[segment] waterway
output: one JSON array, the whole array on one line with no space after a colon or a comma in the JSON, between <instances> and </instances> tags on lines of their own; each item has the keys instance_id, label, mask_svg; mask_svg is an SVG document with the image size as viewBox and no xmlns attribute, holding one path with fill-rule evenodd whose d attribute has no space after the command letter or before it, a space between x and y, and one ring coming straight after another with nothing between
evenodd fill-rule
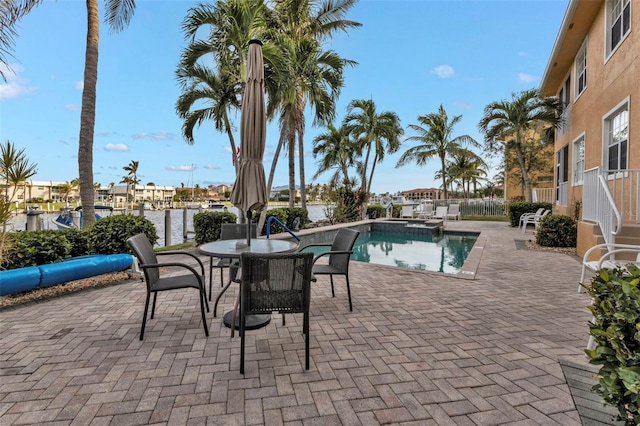
<instances>
[{"instance_id":1,"label":"waterway","mask_svg":"<svg viewBox=\"0 0 640 426\"><path fill-rule=\"evenodd\" d=\"M177 244L184 242L183 231L183 225L184 209L170 209L171 222L170 245ZM153 210L149 211L144 211L144 216L150 220L154 225L159 238L158 242L156 246L160 247L165 246L165 222L166 210ZM307 208L310 221L314 222L326 219L325 209L326 205L308 205ZM38 216L42 229L59 229L53 222L59 213L43 213ZM26 229L27 217L25 213L20 213L12 218L9 223L9 230L22 230ZM224 211L221 209L211 209L205 210L187 209L187 231L193 231L193 216L200 211ZM234 207L229 207L228 211L238 215L238 209ZM193 232L188 232L188 240L193 239ZM132 210L130 214L139 215L139 210ZM269 209L282 207L280 206L270 206Z\"/></svg>"}]
</instances>

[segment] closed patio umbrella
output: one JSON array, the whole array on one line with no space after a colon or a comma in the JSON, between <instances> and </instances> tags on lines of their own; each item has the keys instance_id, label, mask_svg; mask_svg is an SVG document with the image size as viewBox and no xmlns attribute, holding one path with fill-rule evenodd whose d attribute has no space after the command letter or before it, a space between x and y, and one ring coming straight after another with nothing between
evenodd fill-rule
<instances>
[{"instance_id":1,"label":"closed patio umbrella","mask_svg":"<svg viewBox=\"0 0 640 426\"><path fill-rule=\"evenodd\" d=\"M240 169L231 196L231 201L239 210L247 212L247 244L250 245L251 210L261 210L267 203L267 192L264 169L262 163L265 146L266 134L266 118L264 100L264 68L262 52L262 43L258 40L250 40L247 64L247 77L242 100L240 135Z\"/></svg>"}]
</instances>

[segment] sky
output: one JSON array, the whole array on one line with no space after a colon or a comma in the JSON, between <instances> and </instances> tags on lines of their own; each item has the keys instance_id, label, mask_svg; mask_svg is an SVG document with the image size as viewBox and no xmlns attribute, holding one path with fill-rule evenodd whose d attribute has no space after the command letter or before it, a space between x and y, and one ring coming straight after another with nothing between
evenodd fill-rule
<instances>
[{"instance_id":1,"label":"sky","mask_svg":"<svg viewBox=\"0 0 640 426\"><path fill-rule=\"evenodd\" d=\"M407 125L418 123L417 116L436 112L441 104L450 116L463 115L452 136L468 135L481 143L484 139L477 126L487 103L511 99L512 94L539 86L569 0L411 0L361 0L345 17L361 23L363 27L335 34L326 47L359 64L345 70L345 84L337 104L335 125L340 125L348 104L355 99L373 99L378 112L391 111L397 114L405 131L402 140L413 134ZM182 20L198 2L175 0L139 0L129 27L119 33L110 33L106 25L101 25L94 151L94 182L118 184L127 173L122 169L132 161L139 161L139 182L171 186L233 184L235 174L227 135L217 132L212 123L206 123L194 132L195 142L189 146L182 137L182 122L175 112L175 103L181 92L175 77L176 66L187 43L181 29ZM86 11L84 0L48 0L20 21L6 82L0 81L0 140L24 149L30 161L38 164L35 180L69 181L78 177L77 156L86 33ZM400 155L416 143L404 141L398 153L386 155L375 171L371 191L380 194L441 185L433 179L440 166L437 158L420 167L413 164L395 168ZM327 183L329 172L312 181L319 159L312 157L312 139L327 128L312 126L312 112L308 110L305 134L305 173L307 183ZM264 165L268 177L279 135L278 121L268 124ZM283 150L278 161L273 187L288 185L287 159ZM484 158L492 166L489 179L498 172L499 159ZM240 114L232 115L237 142Z\"/></svg>"}]
</instances>

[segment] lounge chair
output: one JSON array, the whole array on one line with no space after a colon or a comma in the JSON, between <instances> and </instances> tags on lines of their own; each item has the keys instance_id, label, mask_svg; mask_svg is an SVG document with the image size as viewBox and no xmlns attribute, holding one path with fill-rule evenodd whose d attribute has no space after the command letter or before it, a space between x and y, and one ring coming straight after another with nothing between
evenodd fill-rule
<instances>
[{"instance_id":1,"label":"lounge chair","mask_svg":"<svg viewBox=\"0 0 640 426\"><path fill-rule=\"evenodd\" d=\"M535 215L526 217L522 223L522 233L525 233L528 225L530 224L534 225L534 233L537 228L541 220L547 215L551 213L551 209L546 209L543 213L539 215Z\"/></svg>"},{"instance_id":2,"label":"lounge chair","mask_svg":"<svg viewBox=\"0 0 640 426\"><path fill-rule=\"evenodd\" d=\"M460 205L458 204L451 204L446 215L447 220L452 218L456 220L459 220L461 216L460 211Z\"/></svg>"},{"instance_id":3,"label":"lounge chair","mask_svg":"<svg viewBox=\"0 0 640 426\"><path fill-rule=\"evenodd\" d=\"M438 206L432 218L446 220L447 218L448 211L448 207L446 206Z\"/></svg>"},{"instance_id":4,"label":"lounge chair","mask_svg":"<svg viewBox=\"0 0 640 426\"><path fill-rule=\"evenodd\" d=\"M640 246L636 245L609 243L602 243L594 246L587 250L583 258L580 282L578 292L582 291L586 273L587 270L595 272L603 268L607 268L611 269L618 268L626 268L627 265L634 264L640 267ZM591 260L596 256L595 260Z\"/></svg>"},{"instance_id":5,"label":"lounge chair","mask_svg":"<svg viewBox=\"0 0 640 426\"><path fill-rule=\"evenodd\" d=\"M421 204L421 208L418 213L418 218L421 219L429 219L433 217L434 212L432 203Z\"/></svg>"},{"instance_id":6,"label":"lounge chair","mask_svg":"<svg viewBox=\"0 0 640 426\"><path fill-rule=\"evenodd\" d=\"M401 214L401 218L413 218L413 206L402 206Z\"/></svg>"},{"instance_id":7,"label":"lounge chair","mask_svg":"<svg viewBox=\"0 0 640 426\"><path fill-rule=\"evenodd\" d=\"M522 229L524 221L528 218L534 216L538 216L542 214L545 210L544 207L538 209L534 214L534 212L524 213L520 216L519 223L519 229Z\"/></svg>"}]
</instances>

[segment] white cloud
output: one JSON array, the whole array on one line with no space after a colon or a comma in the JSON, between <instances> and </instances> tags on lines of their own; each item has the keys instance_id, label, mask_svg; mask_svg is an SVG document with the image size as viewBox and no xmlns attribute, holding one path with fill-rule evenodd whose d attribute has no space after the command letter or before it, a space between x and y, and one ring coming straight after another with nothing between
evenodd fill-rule
<instances>
[{"instance_id":1,"label":"white cloud","mask_svg":"<svg viewBox=\"0 0 640 426\"><path fill-rule=\"evenodd\" d=\"M473 109L472 105L464 101L453 101L452 103L453 105L466 110L471 110Z\"/></svg>"},{"instance_id":2,"label":"white cloud","mask_svg":"<svg viewBox=\"0 0 640 426\"><path fill-rule=\"evenodd\" d=\"M441 78L450 78L454 76L455 76L455 72L454 68L448 65L444 64L436 67L431 70L431 73L436 75Z\"/></svg>"},{"instance_id":3,"label":"white cloud","mask_svg":"<svg viewBox=\"0 0 640 426\"><path fill-rule=\"evenodd\" d=\"M6 82L0 83L0 100L15 99L21 95L35 92L36 88L27 86L27 81L18 74L24 70L20 65L14 64L7 65L5 64L0 64L0 70L4 75Z\"/></svg>"},{"instance_id":4,"label":"white cloud","mask_svg":"<svg viewBox=\"0 0 640 426\"><path fill-rule=\"evenodd\" d=\"M528 56L528 53L523 51L519 51L521 52L518 52L518 56L522 57L527 56Z\"/></svg>"},{"instance_id":5,"label":"white cloud","mask_svg":"<svg viewBox=\"0 0 640 426\"><path fill-rule=\"evenodd\" d=\"M520 82L526 83L530 83L535 81L538 80L538 77L530 74L524 73L518 73L518 78Z\"/></svg>"},{"instance_id":6,"label":"white cloud","mask_svg":"<svg viewBox=\"0 0 640 426\"><path fill-rule=\"evenodd\" d=\"M192 165L181 165L179 166L167 166L165 169L168 171L175 171L182 172L186 171L189 172L194 170L196 168Z\"/></svg>"},{"instance_id":7,"label":"white cloud","mask_svg":"<svg viewBox=\"0 0 640 426\"><path fill-rule=\"evenodd\" d=\"M116 151L125 152L129 151L129 147L125 144L115 144L109 143L105 145L104 150L107 151Z\"/></svg>"},{"instance_id":8,"label":"white cloud","mask_svg":"<svg viewBox=\"0 0 640 426\"><path fill-rule=\"evenodd\" d=\"M163 131L147 133L147 132L138 133L131 136L134 139L140 139L163 140L170 140L175 138L176 134L169 132L163 130Z\"/></svg>"},{"instance_id":9,"label":"white cloud","mask_svg":"<svg viewBox=\"0 0 640 426\"><path fill-rule=\"evenodd\" d=\"M66 104L64 107L64 109L71 111L79 111L81 108L81 106L76 104Z\"/></svg>"},{"instance_id":10,"label":"white cloud","mask_svg":"<svg viewBox=\"0 0 640 426\"><path fill-rule=\"evenodd\" d=\"M83 90L84 86L84 81L76 81L75 86L76 89L79 90Z\"/></svg>"},{"instance_id":11,"label":"white cloud","mask_svg":"<svg viewBox=\"0 0 640 426\"><path fill-rule=\"evenodd\" d=\"M204 166L205 169L214 170L219 170L220 168L220 166L211 164L208 164Z\"/></svg>"}]
</instances>

